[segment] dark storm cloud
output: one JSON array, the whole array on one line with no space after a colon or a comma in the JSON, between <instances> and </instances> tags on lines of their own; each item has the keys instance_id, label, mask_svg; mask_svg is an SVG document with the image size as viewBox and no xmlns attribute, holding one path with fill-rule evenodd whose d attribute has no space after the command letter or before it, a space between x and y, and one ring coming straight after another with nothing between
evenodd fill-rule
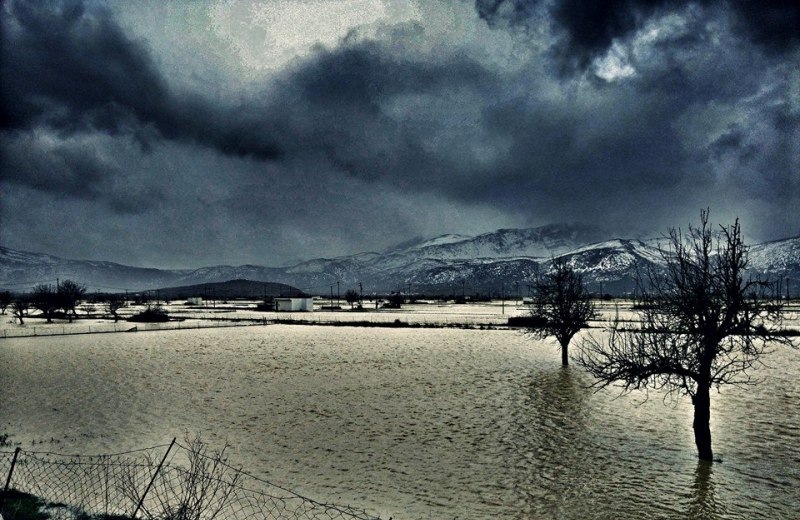
<instances>
[{"instance_id":1,"label":"dark storm cloud","mask_svg":"<svg viewBox=\"0 0 800 520\"><path fill-rule=\"evenodd\" d=\"M755 0L603 0L595 1L573 0L556 0L549 2L538 0L476 0L476 9L479 15L491 25L526 26L544 7L548 10L557 30L562 36L558 53L565 62L583 70L596 57L603 54L611 45L613 40L627 38L653 16L684 8L689 5L697 5L713 9L729 9L735 18L734 25L752 41L768 51L780 53L800 43L800 3L795 0L781 0L766 2Z\"/></svg>"},{"instance_id":2,"label":"dark storm cloud","mask_svg":"<svg viewBox=\"0 0 800 520\"><path fill-rule=\"evenodd\" d=\"M0 103L5 119L0 136L3 158L0 181L14 193L34 194L42 208L52 201L84 222L105 221L137 230L143 247L160 248L159 236L169 236L175 256L196 253L195 266L221 251L239 251L249 262L261 263L377 249L435 227L437 232L489 232L484 215L502 222L496 227L577 220L610 226L622 235L629 229L659 231L697 216L698 207L729 207L732 199L760 219L760 238L796 233L796 217L789 216L800 194L797 146L800 124L791 94L798 77L779 54L795 40L779 21L743 21L740 6L732 19L721 1L704 3L706 10L678 10L679 31L660 26L662 39L637 41L636 32L674 7L686 8L688 2L584 2L558 1L549 3L503 0L477 2L478 12L496 31L473 19L489 36L510 36L525 46L538 34L504 30L516 24L555 24L571 61L585 67L579 75L553 76L552 53L532 52L495 61L459 40L426 53L413 45L426 38L424 27L398 26L371 36L351 35L329 48L317 48L242 93L226 91L226 97L177 88L146 43L128 37L109 12L93 4L10 2L4 8ZM593 68L614 46L621 53L614 74L629 66L625 75L603 77ZM790 20L794 8L786 3L783 16ZM458 228L426 223L445 220ZM208 237L207 253L196 249ZM116 245L120 259L128 245ZM774 27L769 36L755 29Z\"/></svg>"},{"instance_id":3,"label":"dark storm cloud","mask_svg":"<svg viewBox=\"0 0 800 520\"><path fill-rule=\"evenodd\" d=\"M752 41L772 51L779 52L800 45L800 3L795 0L771 0L766 2L761 0L730 0L729 4L738 15L737 21L748 35Z\"/></svg>"},{"instance_id":4,"label":"dark storm cloud","mask_svg":"<svg viewBox=\"0 0 800 520\"><path fill-rule=\"evenodd\" d=\"M459 128L431 119L427 121L427 127L416 121L415 116L425 117L426 106L420 99L446 99L458 90L476 93L482 101L487 92L499 87L494 76L473 60L463 56L448 57L434 62L417 61L412 57L395 57L375 42L363 42L329 51L321 52L281 80L281 88L269 107L272 116L279 114L286 130L284 147L296 156L316 154L328 161L332 167L354 177L368 179L386 179L398 185L417 188L434 187L440 182L449 182L440 170L446 166L424 146L426 141L437 128L459 133ZM413 113L411 117L392 115L392 108Z\"/></svg>"},{"instance_id":5,"label":"dark storm cloud","mask_svg":"<svg viewBox=\"0 0 800 520\"><path fill-rule=\"evenodd\" d=\"M276 130L267 121L253 121L246 110L221 110L196 94L172 91L144 46L125 35L107 9L74 0L61 3L8 2L2 24L3 39L0 57L3 73L0 79L0 109L3 130L27 130L42 125L68 134L96 130L112 134L129 133L137 136L145 146L157 134L169 139L190 140L218 148L225 153L247 155L271 160L281 153L270 137Z\"/></svg>"},{"instance_id":6,"label":"dark storm cloud","mask_svg":"<svg viewBox=\"0 0 800 520\"><path fill-rule=\"evenodd\" d=\"M2 84L2 109L5 128L28 128L41 123L60 129L73 130L77 126L116 130L125 125L127 117L134 117L142 121L152 121L164 110L168 89L147 53L127 38L103 9L88 10L81 2L74 1L60 5L53 3L13 2L7 5L8 16L4 16L2 56L3 75Z\"/></svg>"},{"instance_id":7,"label":"dark storm cloud","mask_svg":"<svg viewBox=\"0 0 800 520\"><path fill-rule=\"evenodd\" d=\"M1 180L10 184L34 190L57 199L75 199L88 202L100 202L115 213L131 214L145 212L163 200L163 196L152 186L139 184L134 176L110 160L99 157L97 146L75 143L43 146L40 140L24 135L4 139L0 161Z\"/></svg>"},{"instance_id":8,"label":"dark storm cloud","mask_svg":"<svg viewBox=\"0 0 800 520\"><path fill-rule=\"evenodd\" d=\"M0 160L0 168L3 173L3 180L38 190L81 199L90 199L98 196L100 192L99 186L109 172L108 165L103 165L93 156L74 149L67 148L45 151L33 146L28 142L17 142L3 147L3 156Z\"/></svg>"}]
</instances>

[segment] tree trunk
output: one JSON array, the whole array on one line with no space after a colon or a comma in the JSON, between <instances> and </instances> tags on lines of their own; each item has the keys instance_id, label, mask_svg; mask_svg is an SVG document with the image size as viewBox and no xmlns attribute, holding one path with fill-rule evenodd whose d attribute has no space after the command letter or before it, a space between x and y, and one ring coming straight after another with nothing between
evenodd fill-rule
<instances>
[{"instance_id":1,"label":"tree trunk","mask_svg":"<svg viewBox=\"0 0 800 520\"><path fill-rule=\"evenodd\" d=\"M562 366L568 366L569 362L568 361L568 349L569 341L565 341L567 342L561 342L561 350Z\"/></svg>"},{"instance_id":2,"label":"tree trunk","mask_svg":"<svg viewBox=\"0 0 800 520\"><path fill-rule=\"evenodd\" d=\"M693 427L699 460L713 462L713 455L711 442L710 421L710 389L708 385L704 383L698 383L697 394L693 397L694 413Z\"/></svg>"}]
</instances>

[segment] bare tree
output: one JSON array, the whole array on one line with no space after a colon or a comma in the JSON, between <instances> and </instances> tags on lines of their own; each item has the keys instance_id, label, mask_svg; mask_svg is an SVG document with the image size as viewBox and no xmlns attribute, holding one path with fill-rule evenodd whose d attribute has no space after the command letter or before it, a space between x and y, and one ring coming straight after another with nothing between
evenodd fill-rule
<instances>
[{"instance_id":1,"label":"bare tree","mask_svg":"<svg viewBox=\"0 0 800 520\"><path fill-rule=\"evenodd\" d=\"M347 302L351 305L351 309L353 308L355 303L359 301L359 294L353 289L348 289L345 293L344 297Z\"/></svg>"},{"instance_id":2,"label":"bare tree","mask_svg":"<svg viewBox=\"0 0 800 520\"><path fill-rule=\"evenodd\" d=\"M56 293L49 284L39 284L33 288L31 295L30 302L32 306L41 312L46 319L47 323L52 323L53 314L58 307L57 295Z\"/></svg>"},{"instance_id":3,"label":"bare tree","mask_svg":"<svg viewBox=\"0 0 800 520\"><path fill-rule=\"evenodd\" d=\"M111 294L106 297L104 305L106 310L114 317L115 324L118 321L119 317L118 311L122 308L126 306L125 299L121 295L117 294Z\"/></svg>"},{"instance_id":4,"label":"bare tree","mask_svg":"<svg viewBox=\"0 0 800 520\"><path fill-rule=\"evenodd\" d=\"M86 287L71 280L66 280L59 284L57 291L57 298L60 308L62 308L69 319L71 324L73 317L77 317L76 310L76 306L79 301L82 300L86 293Z\"/></svg>"},{"instance_id":5,"label":"bare tree","mask_svg":"<svg viewBox=\"0 0 800 520\"><path fill-rule=\"evenodd\" d=\"M0 314L5 314L8 307L12 302L13 298L12 294L8 291L0 291Z\"/></svg>"},{"instance_id":6,"label":"bare tree","mask_svg":"<svg viewBox=\"0 0 800 520\"><path fill-rule=\"evenodd\" d=\"M561 348L562 365L566 367L569 363L568 347L572 339L588 322L595 314L595 306L583 284L581 275L574 270L564 258L554 258L551 262L551 269L546 273L537 277L534 284L536 292L531 310L532 324L527 328L528 332L541 339L552 336L556 338Z\"/></svg>"},{"instance_id":7,"label":"bare tree","mask_svg":"<svg viewBox=\"0 0 800 520\"><path fill-rule=\"evenodd\" d=\"M636 306L640 322L637 328L626 329L618 319L612 322L607 338L601 341L590 336L582 345L578 362L598 379L598 386L621 385L624 391L635 389L658 389L680 395L690 395L694 408L693 428L699 460L713 461L710 427L710 390L725 384L754 384L749 372L773 344L792 344L777 333L781 323L781 306L763 297L772 293L769 284L763 281L745 278L749 252L742 241L739 221L715 234L708 220L708 211L703 211L699 228L690 227L687 236L674 229L669 232L667 247L661 249L661 256L666 266L662 271L651 270L646 278L649 287L639 287L640 295Z\"/></svg>"},{"instance_id":8,"label":"bare tree","mask_svg":"<svg viewBox=\"0 0 800 520\"><path fill-rule=\"evenodd\" d=\"M29 302L23 298L18 298L13 301L11 306L13 314L19 321L22 326L24 323L24 318L27 314L29 307Z\"/></svg>"}]
</instances>

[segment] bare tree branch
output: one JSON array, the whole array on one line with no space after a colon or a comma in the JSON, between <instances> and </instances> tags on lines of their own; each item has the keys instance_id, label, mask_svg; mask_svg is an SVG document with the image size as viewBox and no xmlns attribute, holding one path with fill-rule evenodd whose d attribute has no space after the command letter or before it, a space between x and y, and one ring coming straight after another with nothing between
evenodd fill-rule
<instances>
[{"instance_id":1,"label":"bare tree branch","mask_svg":"<svg viewBox=\"0 0 800 520\"><path fill-rule=\"evenodd\" d=\"M597 379L597 387L620 386L625 390L659 389L673 394L690 396L695 407L695 438L700 459L712 460L711 441L708 423L710 415L709 390L724 385L750 385L756 383L748 371L761 363L761 358L776 345L792 345L790 338L779 334L782 327L782 307L780 301L770 301L772 284L765 280L747 278L748 248L743 244L739 221L715 232L708 219L708 211L702 211L700 227L690 227L687 234L675 229L669 231L666 246L659 249L665 268L651 268L639 281L634 306L639 318L639 328L625 328L617 316L609 325L605 339L586 338L580 348L578 363Z\"/></svg>"}]
</instances>

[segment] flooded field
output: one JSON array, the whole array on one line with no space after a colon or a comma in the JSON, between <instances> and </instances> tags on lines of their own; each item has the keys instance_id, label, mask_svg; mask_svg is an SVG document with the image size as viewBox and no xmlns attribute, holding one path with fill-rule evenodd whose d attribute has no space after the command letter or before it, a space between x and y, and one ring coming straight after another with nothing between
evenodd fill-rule
<instances>
[{"instance_id":1,"label":"flooded field","mask_svg":"<svg viewBox=\"0 0 800 520\"><path fill-rule=\"evenodd\" d=\"M586 387L592 382L577 367L561 368L556 347L509 330L400 329L283 325L256 327L6 339L0 340L0 429L27 448L72 453L104 453L161 444L176 436L199 433L213 445L232 444L231 461L256 475L321 500L356 505L387 518L580 518L733 519L800 518L800 352L786 350L770 355L758 373L764 382L754 388L726 388L711 401L715 453L724 460L707 471L696 464L689 399L664 402L661 394L621 396L613 390L596 393Z\"/></svg>"}]
</instances>

